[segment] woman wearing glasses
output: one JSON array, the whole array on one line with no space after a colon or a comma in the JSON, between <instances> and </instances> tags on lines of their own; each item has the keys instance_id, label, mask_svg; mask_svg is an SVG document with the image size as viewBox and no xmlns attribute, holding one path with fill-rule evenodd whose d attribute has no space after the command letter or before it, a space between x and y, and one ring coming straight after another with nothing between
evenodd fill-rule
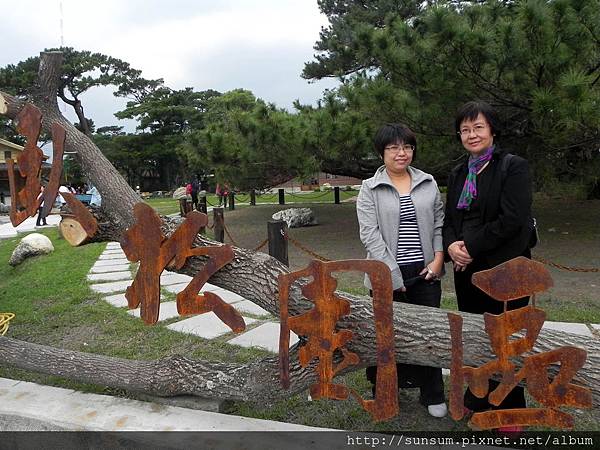
<instances>
[{"instance_id":1,"label":"woman wearing glasses","mask_svg":"<svg viewBox=\"0 0 600 450\"><path fill-rule=\"evenodd\" d=\"M363 181L357 200L357 212L360 229L360 237L367 251L367 258L382 261L387 264L391 271L394 294L393 300L425 306L440 307L441 290L440 279L442 275L444 262L442 242L443 206L437 184L431 175L411 166L416 154L416 136L410 129L400 124L387 124L380 128L374 139L374 146L384 163L371 178ZM432 416L443 417L447 414L441 369L409 364L397 364L399 387L420 387L420 401ZM375 393L376 367L368 367L367 378L373 385L373 393ZM365 276L365 286L371 289L370 280Z\"/></svg>"},{"instance_id":2,"label":"woman wearing glasses","mask_svg":"<svg viewBox=\"0 0 600 450\"><path fill-rule=\"evenodd\" d=\"M491 268L517 256L530 257L529 241L531 234L531 190L528 164L526 160L513 154L509 156L496 143L499 127L499 120L496 112L488 103L473 100L460 107L455 120L455 128L458 139L468 153L468 159L454 168L449 177L443 236L446 254L453 264L455 288L459 310L479 314L487 313L498 314L503 313L503 303L491 298L471 283L471 276L475 272ZM517 386L496 409L519 408L525 407L524 390ZM468 389L465 395L465 407L475 412L491 408L487 398L477 398ZM514 309L527 305L529 298L508 302L508 309ZM490 380L490 391L499 384Z\"/></svg>"}]
</instances>

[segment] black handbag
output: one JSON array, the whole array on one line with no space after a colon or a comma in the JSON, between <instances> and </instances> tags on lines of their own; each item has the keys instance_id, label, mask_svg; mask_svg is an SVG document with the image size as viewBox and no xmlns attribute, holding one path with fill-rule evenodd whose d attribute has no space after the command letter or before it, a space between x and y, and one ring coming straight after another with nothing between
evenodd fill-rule
<instances>
[{"instance_id":1,"label":"black handbag","mask_svg":"<svg viewBox=\"0 0 600 450\"><path fill-rule=\"evenodd\" d=\"M531 250L533 248L540 242L539 235L537 227L537 222L535 218L531 218L531 226L530 237L529 241L528 246Z\"/></svg>"}]
</instances>

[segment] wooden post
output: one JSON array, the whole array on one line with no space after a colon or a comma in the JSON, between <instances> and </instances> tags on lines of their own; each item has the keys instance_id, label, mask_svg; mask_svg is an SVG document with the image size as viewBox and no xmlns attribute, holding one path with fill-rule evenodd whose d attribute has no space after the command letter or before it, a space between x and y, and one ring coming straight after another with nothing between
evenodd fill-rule
<instances>
[{"instance_id":1,"label":"wooden post","mask_svg":"<svg viewBox=\"0 0 600 450\"><path fill-rule=\"evenodd\" d=\"M269 255L275 258L287 266L289 266L288 257L288 246L287 239L285 239L284 234L287 230L286 222L281 220L268 220L268 227Z\"/></svg>"},{"instance_id":2,"label":"wooden post","mask_svg":"<svg viewBox=\"0 0 600 450\"><path fill-rule=\"evenodd\" d=\"M278 188L279 198L279 203L280 205L284 205L285 203L285 193L284 189L280 188L279 190Z\"/></svg>"},{"instance_id":3,"label":"wooden post","mask_svg":"<svg viewBox=\"0 0 600 450\"><path fill-rule=\"evenodd\" d=\"M203 213L206 214L207 214L207 201L206 196L201 196L200 198L199 196L198 210Z\"/></svg>"},{"instance_id":4,"label":"wooden post","mask_svg":"<svg viewBox=\"0 0 600 450\"><path fill-rule=\"evenodd\" d=\"M250 205L255 206L256 204L256 193L254 189L251 189L250 192Z\"/></svg>"},{"instance_id":5,"label":"wooden post","mask_svg":"<svg viewBox=\"0 0 600 450\"><path fill-rule=\"evenodd\" d=\"M224 209L221 207L213 207L213 223L214 239L219 242L224 243Z\"/></svg>"},{"instance_id":6,"label":"wooden post","mask_svg":"<svg viewBox=\"0 0 600 450\"><path fill-rule=\"evenodd\" d=\"M335 188L334 186L334 203L336 204L340 204L340 189L337 185Z\"/></svg>"},{"instance_id":7,"label":"wooden post","mask_svg":"<svg viewBox=\"0 0 600 450\"><path fill-rule=\"evenodd\" d=\"M229 193L229 210L234 210L235 208L235 201L234 197L235 195L233 191Z\"/></svg>"},{"instance_id":8,"label":"wooden post","mask_svg":"<svg viewBox=\"0 0 600 450\"><path fill-rule=\"evenodd\" d=\"M207 205L206 196L201 196L203 197L199 197L199 203L198 201L197 207L198 211L203 212L201 213L207 214ZM206 228L205 226L201 226L199 230L200 234L205 234L206 232Z\"/></svg>"}]
</instances>

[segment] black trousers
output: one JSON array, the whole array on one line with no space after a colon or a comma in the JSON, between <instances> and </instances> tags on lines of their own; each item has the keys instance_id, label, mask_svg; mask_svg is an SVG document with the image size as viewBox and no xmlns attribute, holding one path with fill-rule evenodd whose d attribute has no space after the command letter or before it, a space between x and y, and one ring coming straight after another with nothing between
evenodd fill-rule
<instances>
[{"instance_id":1,"label":"black trousers","mask_svg":"<svg viewBox=\"0 0 600 450\"><path fill-rule=\"evenodd\" d=\"M192 190L191 194L193 209L196 210L198 209L198 192L193 192Z\"/></svg>"},{"instance_id":2,"label":"black trousers","mask_svg":"<svg viewBox=\"0 0 600 450\"><path fill-rule=\"evenodd\" d=\"M444 389L441 368L411 364L397 363L398 387L403 388L420 388L420 403L426 406L445 402ZM441 297L441 282L421 280L408 287L406 292L394 291L394 301L439 308ZM403 278L407 280L418 276L420 271L424 268L423 262L400 266ZM376 365L366 368L366 377L373 385L373 392L375 392L377 369Z\"/></svg>"},{"instance_id":3,"label":"black trousers","mask_svg":"<svg viewBox=\"0 0 600 450\"><path fill-rule=\"evenodd\" d=\"M462 272L454 272L454 278L455 288L459 310L477 314L482 314L486 312L497 315L503 313L504 303L493 299L471 283L471 277L473 273L491 268L491 266L484 261L475 260ZM523 388L517 385L506 397L499 406L492 406L488 401L488 395L482 398L477 397L467 388L464 397L464 406L475 412L491 409L501 409L526 408L526 402ZM507 310L511 310L523 307L527 305L529 301L529 296L509 302L507 305ZM488 394L496 388L499 383L490 379ZM527 255L522 255L530 257L529 250Z\"/></svg>"},{"instance_id":4,"label":"black trousers","mask_svg":"<svg viewBox=\"0 0 600 450\"><path fill-rule=\"evenodd\" d=\"M36 226L47 225L46 217L43 217L42 219L42 212L43 206L40 206L38 209L38 214L36 222Z\"/></svg>"}]
</instances>

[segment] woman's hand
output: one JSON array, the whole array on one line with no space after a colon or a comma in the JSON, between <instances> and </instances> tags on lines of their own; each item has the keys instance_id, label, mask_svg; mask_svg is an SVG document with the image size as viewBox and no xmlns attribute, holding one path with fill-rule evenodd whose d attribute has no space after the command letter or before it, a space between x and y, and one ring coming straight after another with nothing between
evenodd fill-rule
<instances>
[{"instance_id":1,"label":"woman's hand","mask_svg":"<svg viewBox=\"0 0 600 450\"><path fill-rule=\"evenodd\" d=\"M439 280L442 275L443 266L444 262L444 255L441 251L439 252L435 252L434 260L428 263L425 267L420 273L420 275L424 275L424 279L428 281Z\"/></svg>"},{"instance_id":2,"label":"woman's hand","mask_svg":"<svg viewBox=\"0 0 600 450\"><path fill-rule=\"evenodd\" d=\"M465 245L464 241L454 241L448 248L448 252L454 264L454 271L461 271L465 269L467 265L471 263L473 260L468 251Z\"/></svg>"}]
</instances>

